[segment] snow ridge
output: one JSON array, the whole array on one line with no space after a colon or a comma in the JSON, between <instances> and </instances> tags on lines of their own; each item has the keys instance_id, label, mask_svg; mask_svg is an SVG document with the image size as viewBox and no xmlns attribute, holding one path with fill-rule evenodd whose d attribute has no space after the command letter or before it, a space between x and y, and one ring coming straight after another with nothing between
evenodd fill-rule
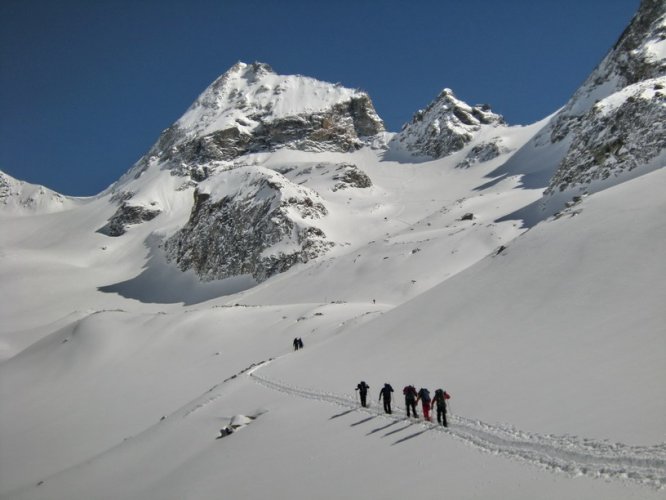
<instances>
[{"instance_id":1,"label":"snow ridge","mask_svg":"<svg viewBox=\"0 0 666 500\"><path fill-rule=\"evenodd\" d=\"M404 408L394 404L395 415L387 415L379 408L361 408L353 396L300 388L255 374L265 363L257 366L247 373L253 380L267 388L295 396L324 402L398 421L412 422L428 430L449 435L484 452L517 460L553 472L564 473L571 476L585 476L610 480L629 481L661 490L666 487L666 443L649 446L632 446L621 443L612 443L571 436L544 435L522 431L507 425L495 425L455 415L449 415L450 427L445 428L435 423L415 421L395 414L404 413Z\"/></svg>"},{"instance_id":2,"label":"snow ridge","mask_svg":"<svg viewBox=\"0 0 666 500\"><path fill-rule=\"evenodd\" d=\"M0 170L0 211L16 216L37 213L51 213L65 210L77 205L72 198L64 196L41 185L36 185L17 180Z\"/></svg>"}]
</instances>

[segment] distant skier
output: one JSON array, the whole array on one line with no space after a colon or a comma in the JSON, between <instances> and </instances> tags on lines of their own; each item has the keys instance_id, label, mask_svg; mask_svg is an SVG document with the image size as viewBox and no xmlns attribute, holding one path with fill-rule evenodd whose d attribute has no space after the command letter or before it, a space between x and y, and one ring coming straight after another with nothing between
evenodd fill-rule
<instances>
[{"instance_id":1,"label":"distant skier","mask_svg":"<svg viewBox=\"0 0 666 500\"><path fill-rule=\"evenodd\" d=\"M447 410L446 400L450 399L450 395L444 390L440 388L436 390L434 396L433 400L431 404L431 409L437 404L437 422L442 424L444 427L448 427L446 416Z\"/></svg>"},{"instance_id":2,"label":"distant skier","mask_svg":"<svg viewBox=\"0 0 666 500\"><path fill-rule=\"evenodd\" d=\"M424 415L424 419L431 422L430 413L430 407L431 399L430 394L428 389L422 388L418 392L416 403L420 400L422 402L422 406Z\"/></svg>"},{"instance_id":3,"label":"distant skier","mask_svg":"<svg viewBox=\"0 0 666 500\"><path fill-rule=\"evenodd\" d=\"M391 401L392 395L390 394L394 391L391 385L386 382L380 392L379 400L383 400L383 405L385 413L390 414L392 413L391 406Z\"/></svg>"},{"instance_id":4,"label":"distant skier","mask_svg":"<svg viewBox=\"0 0 666 500\"><path fill-rule=\"evenodd\" d=\"M370 386L365 383L365 381L362 381L357 385L356 390L359 391L361 405L366 408L366 399L368 390Z\"/></svg>"},{"instance_id":5,"label":"distant skier","mask_svg":"<svg viewBox=\"0 0 666 500\"><path fill-rule=\"evenodd\" d=\"M293 346L295 351L299 349L299 340L298 338L294 338L293 341Z\"/></svg>"},{"instance_id":6,"label":"distant skier","mask_svg":"<svg viewBox=\"0 0 666 500\"><path fill-rule=\"evenodd\" d=\"M403 393L405 397L405 402L407 414L407 417L410 417L410 408L412 413L415 418L419 418L416 409L417 391L413 385L408 385L403 389Z\"/></svg>"},{"instance_id":7,"label":"distant skier","mask_svg":"<svg viewBox=\"0 0 666 500\"><path fill-rule=\"evenodd\" d=\"M303 349L304 345L302 339L300 337L296 340L298 340L298 347L299 349Z\"/></svg>"}]
</instances>

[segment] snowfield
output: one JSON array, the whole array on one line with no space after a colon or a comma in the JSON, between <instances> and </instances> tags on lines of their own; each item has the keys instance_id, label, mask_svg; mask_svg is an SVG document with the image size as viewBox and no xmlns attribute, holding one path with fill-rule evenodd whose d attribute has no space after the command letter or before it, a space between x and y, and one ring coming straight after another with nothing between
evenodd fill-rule
<instances>
[{"instance_id":1,"label":"snowfield","mask_svg":"<svg viewBox=\"0 0 666 500\"><path fill-rule=\"evenodd\" d=\"M424 202L426 213L438 202L444 208L423 217L403 195L382 213L400 213L408 222L380 228L384 236L336 256L300 266L240 293L190 305L149 303L97 291L93 287L128 275L129 261L138 272L144 262L133 239L107 272L80 248L99 234L75 238L57 237L55 214L22 218L22 231L2 247L3 304L5 360L0 366L1 498L243 498L307 496L313 498L393 498L415 492L427 498L440 497L442 488L457 497L570 498L661 498L666 481L664 370L664 266L659 249L666 245L663 192L666 172L662 169L591 196L517 237L519 223L504 235L502 252L489 251L500 244L485 228L493 219L534 198L512 194L513 184L501 193L502 183L446 206L447 187L461 197L460 171L446 171L441 161L420 173L446 179L437 202ZM401 396L396 394L396 413L382 416L375 400L384 381L398 390L409 383L434 389L442 385L452 395L450 429L403 418ZM27 283L31 296L17 294L17 265L38 269L42 287ZM218 432L238 413L256 418L237 432L217 441ZM372 408L360 409L352 389L362 379L370 383ZM305 349L291 352L292 338L303 337ZM486 224L459 220L468 210ZM469 258L480 244L487 257ZM412 177L414 166L404 166L403 175ZM379 186L381 174L367 168ZM385 185L402 185L388 176ZM22 350L27 338L37 342ZM391 176L402 170L393 164Z\"/></svg>"}]
</instances>

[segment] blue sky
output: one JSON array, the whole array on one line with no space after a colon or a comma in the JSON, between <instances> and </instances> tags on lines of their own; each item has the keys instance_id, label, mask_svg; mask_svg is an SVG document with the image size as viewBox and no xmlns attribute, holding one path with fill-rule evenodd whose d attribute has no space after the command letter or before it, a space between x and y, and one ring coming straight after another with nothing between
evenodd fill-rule
<instances>
[{"instance_id":1,"label":"blue sky","mask_svg":"<svg viewBox=\"0 0 666 500\"><path fill-rule=\"evenodd\" d=\"M488 103L511 124L525 124L541 119L562 106L617 39L637 9L640 0L376 0L337 1L265 0L48 0L3 0L0 4L0 169L19 179L44 185L68 195L95 195L113 182L149 149L163 130L180 117L201 91L237 61L269 63L278 73L306 75L368 91L388 129L395 132L419 109L424 107L446 86L470 104Z\"/></svg>"}]
</instances>

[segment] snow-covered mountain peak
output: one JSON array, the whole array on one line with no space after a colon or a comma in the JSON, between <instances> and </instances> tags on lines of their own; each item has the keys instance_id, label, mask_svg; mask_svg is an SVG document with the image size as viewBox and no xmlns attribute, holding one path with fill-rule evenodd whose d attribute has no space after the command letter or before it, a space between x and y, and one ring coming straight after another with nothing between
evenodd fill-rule
<instances>
[{"instance_id":1,"label":"snow-covered mountain peak","mask_svg":"<svg viewBox=\"0 0 666 500\"><path fill-rule=\"evenodd\" d=\"M444 88L435 100L424 109L417 112L410 123L405 125L400 133L395 136L393 142L414 153L439 158L461 149L473 139L483 127L497 127L505 124L502 116L493 113L488 105L480 105L472 106L456 98L452 90L448 88Z\"/></svg>"},{"instance_id":2,"label":"snow-covered mountain peak","mask_svg":"<svg viewBox=\"0 0 666 500\"><path fill-rule=\"evenodd\" d=\"M571 117L579 116L589 111L595 103L626 87L648 79L657 78L666 74L666 4L661 0L643 0L638 11L628 26L610 51L577 91L559 115L553 131L553 138L557 140L565 135Z\"/></svg>"},{"instance_id":3,"label":"snow-covered mountain peak","mask_svg":"<svg viewBox=\"0 0 666 500\"><path fill-rule=\"evenodd\" d=\"M367 94L361 91L299 75L279 75L266 64L260 63L247 64L239 62L211 84L196 100L180 119L162 133L158 141L119 184L139 176L153 164L174 173L200 180L202 171L210 169L212 165L230 161L247 153L270 151L284 147L303 151L318 152L323 151L346 152L357 150L363 145L366 137L374 136L384 131L384 126Z\"/></svg>"},{"instance_id":4,"label":"snow-covered mountain peak","mask_svg":"<svg viewBox=\"0 0 666 500\"><path fill-rule=\"evenodd\" d=\"M277 75L268 64L260 63L248 64L239 62L209 86L199 97L186 113L175 124L189 135L205 135L231 127L250 133L261 124L289 116L317 113L328 110L337 105L356 99L367 99L366 93L299 75Z\"/></svg>"}]
</instances>

